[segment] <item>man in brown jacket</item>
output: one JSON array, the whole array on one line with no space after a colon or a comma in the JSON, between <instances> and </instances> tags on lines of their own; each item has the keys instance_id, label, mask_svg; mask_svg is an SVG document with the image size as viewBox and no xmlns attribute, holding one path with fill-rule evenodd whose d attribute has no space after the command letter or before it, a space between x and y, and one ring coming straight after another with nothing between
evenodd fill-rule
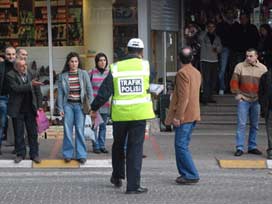
<instances>
[{"instance_id":1,"label":"man in brown jacket","mask_svg":"<svg viewBox=\"0 0 272 204\"><path fill-rule=\"evenodd\" d=\"M169 111L165 123L168 125L174 124L175 128L175 144L176 160L177 166L180 176L176 179L176 183L181 184L193 184L199 182L199 177L198 172L196 168L192 159L191 154L188 147L190 142L191 136L192 131L195 126L196 122L200 120L200 111L199 96L201 81L201 74L197 69L193 67L191 63L193 59L192 48L186 47L181 50L179 57L182 65L176 76L176 83L172 99L170 103Z\"/></svg>"}]
</instances>

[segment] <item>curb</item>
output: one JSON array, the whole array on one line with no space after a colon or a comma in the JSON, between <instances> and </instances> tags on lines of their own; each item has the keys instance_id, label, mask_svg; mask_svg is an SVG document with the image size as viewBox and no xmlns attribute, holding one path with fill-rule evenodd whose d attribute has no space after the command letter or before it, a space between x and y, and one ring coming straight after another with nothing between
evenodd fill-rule
<instances>
[{"instance_id":1,"label":"curb","mask_svg":"<svg viewBox=\"0 0 272 204\"><path fill-rule=\"evenodd\" d=\"M272 160L218 160L219 166L224 169L272 169Z\"/></svg>"},{"instance_id":2,"label":"curb","mask_svg":"<svg viewBox=\"0 0 272 204\"><path fill-rule=\"evenodd\" d=\"M111 168L112 164L111 159L106 160L87 160L85 164L83 165L82 165L78 162L75 160L70 161L72 162L66 163L65 164L64 160L59 159L57 160L44 160L39 164L37 164L30 160L24 160L17 164L13 162L15 161L13 160L0 160L0 169L3 168L27 168L44 169L48 169L53 168L57 169L74 168Z\"/></svg>"}]
</instances>

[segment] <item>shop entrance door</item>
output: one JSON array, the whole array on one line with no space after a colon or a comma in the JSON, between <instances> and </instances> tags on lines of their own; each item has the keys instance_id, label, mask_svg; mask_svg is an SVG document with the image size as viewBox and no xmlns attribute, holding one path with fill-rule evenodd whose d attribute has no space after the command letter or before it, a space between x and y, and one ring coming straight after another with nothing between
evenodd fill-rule
<instances>
[{"instance_id":1,"label":"shop entrance door","mask_svg":"<svg viewBox=\"0 0 272 204\"><path fill-rule=\"evenodd\" d=\"M164 126L164 120L165 120L170 101L170 95L173 90L174 86L175 75L177 70L177 32L156 31L152 31L151 39L152 57L151 61L155 68L157 75L156 80L160 83L164 84L165 89L158 99L157 112L160 118L160 129L163 131L167 130L171 130L171 127Z\"/></svg>"}]
</instances>

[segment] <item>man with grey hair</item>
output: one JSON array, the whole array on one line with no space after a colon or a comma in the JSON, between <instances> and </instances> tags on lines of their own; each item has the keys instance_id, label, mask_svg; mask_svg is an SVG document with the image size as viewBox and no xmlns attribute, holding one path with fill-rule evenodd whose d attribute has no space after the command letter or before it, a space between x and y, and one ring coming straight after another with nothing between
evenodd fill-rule
<instances>
[{"instance_id":1,"label":"man with grey hair","mask_svg":"<svg viewBox=\"0 0 272 204\"><path fill-rule=\"evenodd\" d=\"M5 50L5 60L2 62L0 62L0 155L1 153L1 147L3 135L6 125L7 114L8 100L8 83L6 78L6 74L11 70L13 69L13 63L15 59L15 49L12 47L7 47Z\"/></svg>"},{"instance_id":2,"label":"man with grey hair","mask_svg":"<svg viewBox=\"0 0 272 204\"><path fill-rule=\"evenodd\" d=\"M29 151L30 159L36 163L40 163L38 144L37 137L38 139L36 120L37 110L42 108L42 96L40 87L42 83L34 79L32 74L28 71L25 59L17 58L15 62L15 69L7 73L7 78L9 89L9 98L8 115L12 117L12 120L15 133L15 143L16 157L14 161L16 163L18 163L25 159L26 153L26 147L24 137L24 124L27 131L27 135L29 143L30 153Z\"/></svg>"}]
</instances>

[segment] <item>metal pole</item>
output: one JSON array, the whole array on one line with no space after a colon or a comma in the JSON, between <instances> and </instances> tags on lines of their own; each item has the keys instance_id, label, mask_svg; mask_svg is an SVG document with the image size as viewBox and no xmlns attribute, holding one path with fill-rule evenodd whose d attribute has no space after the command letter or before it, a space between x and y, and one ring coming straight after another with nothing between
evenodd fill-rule
<instances>
[{"instance_id":1,"label":"metal pole","mask_svg":"<svg viewBox=\"0 0 272 204\"><path fill-rule=\"evenodd\" d=\"M166 71L167 73L167 67L166 69L167 63L167 37L166 33L167 34L165 30L163 33L163 76L164 90L164 94L168 93L167 92L167 75Z\"/></svg>"},{"instance_id":2,"label":"metal pole","mask_svg":"<svg viewBox=\"0 0 272 204\"><path fill-rule=\"evenodd\" d=\"M52 64L53 59L52 48L53 50L52 43L52 37L51 20L51 5L50 0L47 0L47 9L48 27L48 42L49 60L49 72L50 90L50 114L51 118L53 117L54 103L54 96L53 91L54 86L53 81L53 62Z\"/></svg>"}]
</instances>

